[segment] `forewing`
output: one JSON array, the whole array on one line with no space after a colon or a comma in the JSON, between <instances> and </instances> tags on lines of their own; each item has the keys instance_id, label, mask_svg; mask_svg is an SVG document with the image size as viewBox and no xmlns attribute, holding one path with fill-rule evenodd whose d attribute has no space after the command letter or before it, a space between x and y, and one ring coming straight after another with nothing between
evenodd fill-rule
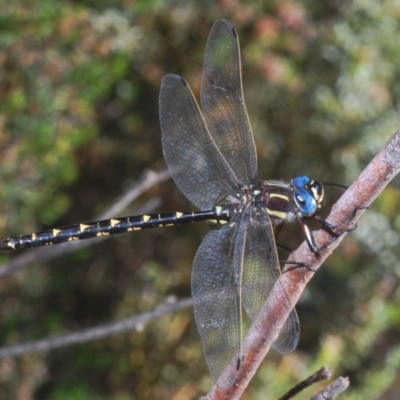
<instances>
[{"instance_id":1,"label":"forewing","mask_svg":"<svg viewBox=\"0 0 400 400\"><path fill-rule=\"evenodd\" d=\"M224 390L229 389L235 381L240 364L241 356L242 327L240 282L241 276L237 273L241 268L243 258L244 228L242 224L237 223L236 219L217 230L210 232L204 239L195 257L192 273L192 294L194 302L194 310L196 322L201 338L205 357L212 376L219 387ZM236 361L235 366L229 371L220 376L227 366L231 364L233 357Z\"/></svg>"},{"instance_id":2,"label":"forewing","mask_svg":"<svg viewBox=\"0 0 400 400\"><path fill-rule=\"evenodd\" d=\"M208 131L196 101L187 83L177 75L166 75L162 81L159 102L160 121L162 133L162 140L164 156L172 176L179 188L192 203L202 210L208 210L229 194L235 195L238 187L238 179L216 146Z\"/></svg>"},{"instance_id":3,"label":"forewing","mask_svg":"<svg viewBox=\"0 0 400 400\"><path fill-rule=\"evenodd\" d=\"M209 35L205 52L201 90L201 106L207 126L217 146L239 179L241 186L253 181L257 175L257 161L254 141L245 105L243 94L241 72L239 43L236 31L228 21L221 19L215 22Z\"/></svg>"},{"instance_id":4,"label":"forewing","mask_svg":"<svg viewBox=\"0 0 400 400\"><path fill-rule=\"evenodd\" d=\"M244 212L249 215L246 227L246 239L244 251L243 289L242 291L244 308L251 318L255 318L266 301L267 301L267 307L272 310L278 307L283 311L291 310L290 315L281 330L277 339L273 344L273 347L280 352L286 354L294 350L297 345L299 336L299 324L294 307L291 303L282 282L280 269L271 221L265 208L260 202L250 206ZM271 291L274 286L278 289L279 294L274 298L272 293L277 293ZM280 299L287 299L282 303Z\"/></svg>"}]
</instances>

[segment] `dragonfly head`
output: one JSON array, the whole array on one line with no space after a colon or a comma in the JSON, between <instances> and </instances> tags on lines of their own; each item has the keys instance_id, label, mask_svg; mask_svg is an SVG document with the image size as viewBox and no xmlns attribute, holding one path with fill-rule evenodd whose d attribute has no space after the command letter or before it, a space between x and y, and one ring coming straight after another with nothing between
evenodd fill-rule
<instances>
[{"instance_id":1,"label":"dragonfly head","mask_svg":"<svg viewBox=\"0 0 400 400\"><path fill-rule=\"evenodd\" d=\"M297 208L303 217L312 216L317 210L321 208L324 202L324 190L323 186L319 181L313 180L306 176L298 176L291 180L291 184L293 191L293 199L295 203Z\"/></svg>"}]
</instances>

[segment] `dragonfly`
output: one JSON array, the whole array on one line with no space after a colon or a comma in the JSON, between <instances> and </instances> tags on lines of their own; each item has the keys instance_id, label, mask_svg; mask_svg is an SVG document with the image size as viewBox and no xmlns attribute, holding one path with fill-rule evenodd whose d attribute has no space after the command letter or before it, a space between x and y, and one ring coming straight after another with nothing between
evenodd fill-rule
<instances>
[{"instance_id":1,"label":"dragonfly","mask_svg":"<svg viewBox=\"0 0 400 400\"><path fill-rule=\"evenodd\" d=\"M205 52L200 98L201 110L185 80L179 76L170 74L163 78L159 98L159 110L162 138L163 154L173 179L182 192L200 211L142 215L77 224L7 239L0 243L2 251L42 246L156 227L204 221L218 222L223 225L205 236L194 258L191 283L195 319L202 343L206 361L213 379L221 389L228 390L235 382L243 359L242 340L243 308L253 320L258 314L262 306L275 307L277 299L287 299L280 306L289 316L272 345L279 353L286 354L292 352L298 344L300 329L298 317L281 280L282 275L277 253L276 239L284 223L298 221L311 251L316 253L320 251L306 222L311 219L318 221L332 236L326 247L345 231L334 232L337 227L329 224L318 213L324 202L324 187L322 183L303 175L295 177L288 183L258 179L256 150L243 96L239 42L237 32L228 21L221 19L215 22L209 35ZM232 360L236 360L236 370L228 379L221 374ZM281 291L276 299L270 296Z\"/></svg>"}]
</instances>

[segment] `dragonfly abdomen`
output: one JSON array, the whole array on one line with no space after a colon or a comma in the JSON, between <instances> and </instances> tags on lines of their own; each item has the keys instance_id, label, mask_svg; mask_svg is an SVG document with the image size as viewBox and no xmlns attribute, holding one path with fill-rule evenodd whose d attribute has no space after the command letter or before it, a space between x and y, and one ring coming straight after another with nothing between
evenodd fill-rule
<instances>
[{"instance_id":1,"label":"dragonfly abdomen","mask_svg":"<svg viewBox=\"0 0 400 400\"><path fill-rule=\"evenodd\" d=\"M194 212L179 212L159 214L154 214L126 217L72 225L60 228L7 239L0 243L0 250L13 250L32 247L46 246L65 242L104 236L163 226L176 225L201 221L210 221L219 223L230 219L229 210L218 207L216 209L208 211Z\"/></svg>"}]
</instances>

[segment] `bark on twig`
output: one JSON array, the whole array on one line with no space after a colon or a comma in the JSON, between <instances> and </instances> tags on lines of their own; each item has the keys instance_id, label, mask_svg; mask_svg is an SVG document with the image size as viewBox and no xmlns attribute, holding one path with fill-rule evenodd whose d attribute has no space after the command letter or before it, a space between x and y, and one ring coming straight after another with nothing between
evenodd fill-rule
<instances>
[{"instance_id":1,"label":"bark on twig","mask_svg":"<svg viewBox=\"0 0 400 400\"><path fill-rule=\"evenodd\" d=\"M349 379L346 377L339 377L324 389L311 398L310 400L332 400L336 398L345 390L349 387Z\"/></svg>"},{"instance_id":2,"label":"bark on twig","mask_svg":"<svg viewBox=\"0 0 400 400\"><path fill-rule=\"evenodd\" d=\"M315 383L325 380L330 379L332 373L330 369L323 366L322 368L295 386L282 396L278 400L289 400L302 391Z\"/></svg>"}]
</instances>

